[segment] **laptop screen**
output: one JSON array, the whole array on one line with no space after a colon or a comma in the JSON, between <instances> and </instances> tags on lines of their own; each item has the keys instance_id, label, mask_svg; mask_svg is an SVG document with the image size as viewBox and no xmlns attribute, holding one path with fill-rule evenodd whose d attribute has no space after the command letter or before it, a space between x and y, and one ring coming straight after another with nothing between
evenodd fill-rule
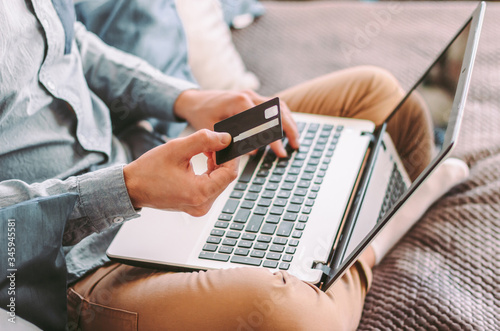
<instances>
[{"instance_id":1,"label":"laptop screen","mask_svg":"<svg viewBox=\"0 0 500 331\"><path fill-rule=\"evenodd\" d=\"M471 22L469 21L441 55L416 84L411 91L390 116L386 121L387 125L387 130L393 141L411 181L414 181L439 153L446 146L450 143L449 139L445 141L446 133L450 124L450 131L454 131L454 120L449 121L458 85L470 30ZM410 128L407 132L402 132L402 126Z\"/></svg>"},{"instance_id":2,"label":"laptop screen","mask_svg":"<svg viewBox=\"0 0 500 331\"><path fill-rule=\"evenodd\" d=\"M361 253L389 221L394 214L451 149L457 137L470 79L474 59L478 43L480 30L484 14L484 4L481 3L468 21L414 86L386 120L386 130L393 142L412 184L403 187L400 198L396 199L393 206L380 215L376 215L377 220L373 228L367 230L367 234L347 244L341 240L332 257L331 269L321 290L325 290L334 283L349 266L353 264ZM409 128L402 131L402 127ZM380 212L376 210L374 214Z\"/></svg>"}]
</instances>

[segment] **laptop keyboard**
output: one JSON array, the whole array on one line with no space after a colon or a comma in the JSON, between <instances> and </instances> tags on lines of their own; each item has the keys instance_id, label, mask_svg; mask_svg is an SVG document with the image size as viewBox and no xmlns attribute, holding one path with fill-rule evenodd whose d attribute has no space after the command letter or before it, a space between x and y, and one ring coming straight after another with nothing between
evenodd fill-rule
<instances>
[{"instance_id":1,"label":"laptop keyboard","mask_svg":"<svg viewBox=\"0 0 500 331\"><path fill-rule=\"evenodd\" d=\"M377 223L384 217L386 213L403 194L407 189L406 185L403 180L403 178L400 172L397 167L396 163L394 163L390 178L383 201L381 207L378 219L377 218Z\"/></svg>"},{"instance_id":2,"label":"laptop keyboard","mask_svg":"<svg viewBox=\"0 0 500 331\"><path fill-rule=\"evenodd\" d=\"M277 158L273 151L269 148L259 150L256 155L251 156L237 182L198 258L246 265L259 266L276 269L288 270L307 224L308 219L339 139L344 127L325 124L298 122L298 127L301 138L301 145L298 151L293 151L285 144L289 157L285 158Z\"/></svg>"}]
</instances>

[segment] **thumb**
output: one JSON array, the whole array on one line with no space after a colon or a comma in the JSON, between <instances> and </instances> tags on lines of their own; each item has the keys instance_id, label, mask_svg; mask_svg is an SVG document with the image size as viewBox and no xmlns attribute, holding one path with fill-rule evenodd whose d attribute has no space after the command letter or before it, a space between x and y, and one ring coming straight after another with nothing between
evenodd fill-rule
<instances>
[{"instance_id":1,"label":"thumb","mask_svg":"<svg viewBox=\"0 0 500 331\"><path fill-rule=\"evenodd\" d=\"M229 133L222 133L211 131L207 129L202 129L184 138L180 147L184 150L187 156L190 157L202 153L208 153L221 150L226 147L231 143L232 139Z\"/></svg>"}]
</instances>

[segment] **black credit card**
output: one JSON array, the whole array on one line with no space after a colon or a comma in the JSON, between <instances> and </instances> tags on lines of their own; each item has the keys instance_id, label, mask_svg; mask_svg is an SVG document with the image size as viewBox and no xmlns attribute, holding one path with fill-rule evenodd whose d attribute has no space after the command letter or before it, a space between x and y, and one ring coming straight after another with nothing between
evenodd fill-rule
<instances>
[{"instance_id":1,"label":"black credit card","mask_svg":"<svg viewBox=\"0 0 500 331\"><path fill-rule=\"evenodd\" d=\"M232 138L230 145L224 149L216 152L216 163L219 165L230 160L267 145L279 139L283 138L283 134L279 98L275 98L266 102L233 116L219 122L214 125L214 131L219 132L226 132L230 134Z\"/></svg>"}]
</instances>

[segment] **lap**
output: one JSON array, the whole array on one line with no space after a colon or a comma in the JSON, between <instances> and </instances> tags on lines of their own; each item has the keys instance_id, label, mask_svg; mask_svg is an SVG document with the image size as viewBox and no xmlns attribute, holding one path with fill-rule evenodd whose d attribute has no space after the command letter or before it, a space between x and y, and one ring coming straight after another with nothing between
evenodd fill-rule
<instances>
[{"instance_id":1,"label":"lap","mask_svg":"<svg viewBox=\"0 0 500 331\"><path fill-rule=\"evenodd\" d=\"M354 329L359 321L363 302L371 276L369 268L358 263L327 293L321 292L317 287L303 282L285 272L280 271L272 273L267 269L247 267L186 273L167 272L158 270L134 267L116 263L112 263L87 276L69 289L69 313L70 325L83 329L115 329L119 326L121 330L181 329L186 330L254 330L259 329L296 330L319 329Z\"/></svg>"}]
</instances>

